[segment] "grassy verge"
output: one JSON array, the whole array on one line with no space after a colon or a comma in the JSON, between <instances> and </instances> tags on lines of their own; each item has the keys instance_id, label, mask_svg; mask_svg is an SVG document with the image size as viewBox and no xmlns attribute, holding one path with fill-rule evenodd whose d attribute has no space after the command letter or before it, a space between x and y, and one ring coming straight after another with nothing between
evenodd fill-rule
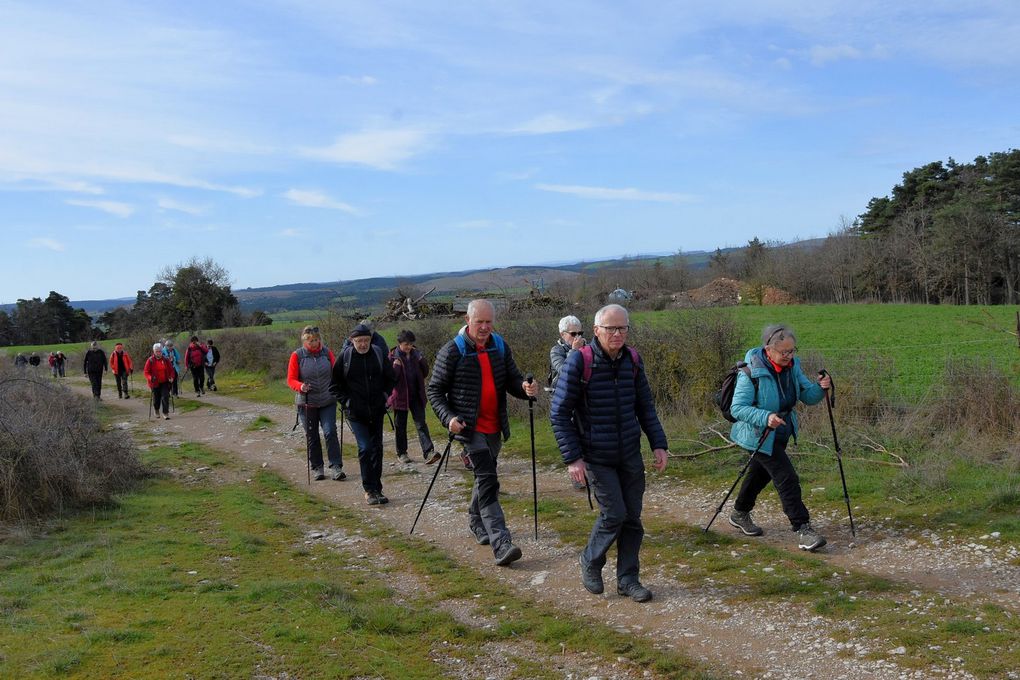
<instances>
[{"instance_id":1,"label":"grassy verge","mask_svg":"<svg viewBox=\"0 0 1020 680\"><path fill-rule=\"evenodd\" d=\"M153 481L144 490L123 497L117 506L56 522L42 534L13 536L4 541L0 561L1 676L8 677L250 677L255 676L429 678L447 677L447 663L469 668L487 643L506 643L519 651L514 678L562 677L550 660L563 650L584 651L610 666L618 657L668 677L702 677L692 662L589 621L570 618L519 597L421 541L365 525L357 514L306 496L264 470L245 480L230 460L209 449L186 444L176 448L152 448L146 461L162 469L185 471ZM467 626L442 610L442 602L462 599L476 604L479 615L493 620L492 626ZM423 585L420 596L402 598L386 585L395 571L411 571ZM337 542L306 539L309 528L355 539Z\"/></svg>"}]
</instances>

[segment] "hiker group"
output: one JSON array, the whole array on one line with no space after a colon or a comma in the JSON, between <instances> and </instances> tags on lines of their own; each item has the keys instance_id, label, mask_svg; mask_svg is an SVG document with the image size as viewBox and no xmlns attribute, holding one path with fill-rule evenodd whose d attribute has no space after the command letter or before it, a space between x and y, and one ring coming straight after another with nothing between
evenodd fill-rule
<instances>
[{"instance_id":1,"label":"hiker group","mask_svg":"<svg viewBox=\"0 0 1020 680\"><path fill-rule=\"evenodd\" d=\"M389 502L382 489L383 427L392 407L398 461L411 464L407 448L408 414L417 430L424 463L437 465L411 530L415 528L442 465L448 465L453 443L458 444L461 463L474 474L466 527L477 544L490 547L496 565L508 566L524 555L513 541L499 497L498 459L503 444L510 436L508 396L530 402L536 538L537 514L533 404L541 390L534 377L518 368L511 346L495 331L496 309L491 302L481 299L470 302L462 329L439 349L431 372L410 331L400 331L397 347L389 351L383 338L364 322L352 329L336 356L325 344L318 327L304 327L300 347L291 354L287 374L305 434L310 481L326 479L319 430L325 439L331 479L344 480L342 441L345 421L355 436L365 501L375 507ZM641 356L627 341L631 327L627 309L612 303L595 312L590 341L577 317L568 315L559 321L559 339L551 349L545 389L551 396L550 423L572 487L592 494L600 509L578 561L582 586L594 595L604 592L603 572L611 546L616 545L616 592L640 603L652 599L652 593L641 583L639 554L644 534L641 518L645 488L645 462L641 454L641 437L648 438L656 471L664 471L670 454ZM733 421L731 439L748 453L742 485L728 523L747 536L763 534L750 515L759 494L772 481L801 549L814 551L827 543L812 527L795 468L785 450L788 442L797 432L796 403L817 404L832 386L827 374L814 383L803 372L796 354L796 337L791 327L780 325L765 328L761 345L748 350L740 370L734 370L725 411ZM448 434L447 447L438 453L425 420L426 401Z\"/></svg>"}]
</instances>

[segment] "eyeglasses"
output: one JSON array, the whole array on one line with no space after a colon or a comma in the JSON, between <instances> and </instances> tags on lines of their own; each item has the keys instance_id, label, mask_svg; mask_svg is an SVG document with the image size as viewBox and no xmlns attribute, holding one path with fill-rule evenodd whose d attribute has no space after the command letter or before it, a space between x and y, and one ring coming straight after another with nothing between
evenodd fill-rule
<instances>
[{"instance_id":1,"label":"eyeglasses","mask_svg":"<svg viewBox=\"0 0 1020 680\"><path fill-rule=\"evenodd\" d=\"M788 350L780 350L774 347L769 347L773 352L781 356L787 357L792 356L796 354L798 350L796 347Z\"/></svg>"},{"instance_id":2,"label":"eyeglasses","mask_svg":"<svg viewBox=\"0 0 1020 680\"><path fill-rule=\"evenodd\" d=\"M611 326L599 325L598 327L603 329L605 331L610 335L625 334L629 331L630 327L629 325L621 326Z\"/></svg>"},{"instance_id":3,"label":"eyeglasses","mask_svg":"<svg viewBox=\"0 0 1020 680\"><path fill-rule=\"evenodd\" d=\"M584 335L584 331L566 331L567 334L573 337L577 337L582 336Z\"/></svg>"}]
</instances>

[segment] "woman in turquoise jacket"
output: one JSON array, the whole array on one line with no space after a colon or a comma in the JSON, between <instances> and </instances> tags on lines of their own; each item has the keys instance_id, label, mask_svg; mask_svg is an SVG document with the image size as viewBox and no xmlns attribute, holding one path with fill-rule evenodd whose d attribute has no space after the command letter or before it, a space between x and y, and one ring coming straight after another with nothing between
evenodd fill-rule
<instances>
[{"instance_id":1,"label":"woman in turquoise jacket","mask_svg":"<svg viewBox=\"0 0 1020 680\"><path fill-rule=\"evenodd\" d=\"M800 549L813 551L825 545L827 541L811 527L808 510L804 504L798 475L786 451L787 442L797 434L797 416L794 409L798 401L810 405L818 403L832 384L827 375L817 383L811 382L803 372L796 356L796 336L788 325L769 325L763 330L761 346L748 350L745 359L751 374L740 371L735 387L730 412L737 420L731 428L731 439L750 453L756 449L729 519L730 524L750 536L763 535L763 530L754 523L750 515L758 495L772 481L779 495L783 509L798 536ZM759 448L758 444L767 427L771 429Z\"/></svg>"}]
</instances>

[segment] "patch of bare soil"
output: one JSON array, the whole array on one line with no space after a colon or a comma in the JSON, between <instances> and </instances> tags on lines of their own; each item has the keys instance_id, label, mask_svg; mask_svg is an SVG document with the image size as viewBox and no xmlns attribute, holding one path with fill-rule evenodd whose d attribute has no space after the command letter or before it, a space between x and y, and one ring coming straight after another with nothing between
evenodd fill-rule
<instances>
[{"instance_id":1,"label":"patch of bare soil","mask_svg":"<svg viewBox=\"0 0 1020 680\"><path fill-rule=\"evenodd\" d=\"M773 608L731 603L730 594L708 582L694 589L686 588L663 571L646 569L642 579L656 594L652 603L638 604L616 595L609 567L606 595L590 596L580 585L575 549L562 544L552 530L542 529L538 542L532 537L530 516L507 518L525 557L510 568L494 567L490 548L476 545L467 528L465 502L471 482L454 457L449 470L441 473L415 533L457 559L533 598L553 604L570 614L599 621L703 661L728 676L783 678L971 678L948 657L942 665L913 670L896 665L897 651L852 623L823 618L793 603ZM917 606L932 598L978 598L1020 610L1020 569L1015 546L1000 545L993 535L979 542L961 540L949 531L910 536L889 526L884 518L859 516L856 542L842 516L815 515L812 523L830 539L823 556L836 571L852 568L921 586L930 592L913 591ZM141 428L151 428L160 439L197 441L237 455L249 469L268 467L301 488L307 484L303 432L289 433L293 410L210 394L203 398L222 409L200 409L168 421L145 423L145 400L117 403L132 413ZM348 447L345 453L346 482L312 482L309 491L337 503L363 510L367 521L399 531L408 531L434 469L419 463L399 465L388 440L384 468L384 490L391 502L385 506L365 506L356 459ZM651 472L644 511L695 525L703 525L719 501L718 495L657 481ZM765 497L755 516L767 534L757 539L793 551L797 549L777 502ZM507 459L500 462L502 487L510 493L530 494L530 461ZM565 677L628 677L626 668L589 669L580 650L573 650L574 665L563 660ZM573 494L561 468L541 469L538 485L543 494ZM452 677L491 678L491 665L448 662ZM450 602L447 611L470 625L493 625L492 621L476 615L468 602ZM393 588L409 599L422 585L408 575L399 575ZM243 429L260 414L279 424L264 431L248 432ZM332 538L325 528L322 540L352 541L352 537ZM366 541L364 551L379 551L379 547ZM508 653L529 653L523 648ZM346 444L354 442L347 431Z\"/></svg>"}]
</instances>

